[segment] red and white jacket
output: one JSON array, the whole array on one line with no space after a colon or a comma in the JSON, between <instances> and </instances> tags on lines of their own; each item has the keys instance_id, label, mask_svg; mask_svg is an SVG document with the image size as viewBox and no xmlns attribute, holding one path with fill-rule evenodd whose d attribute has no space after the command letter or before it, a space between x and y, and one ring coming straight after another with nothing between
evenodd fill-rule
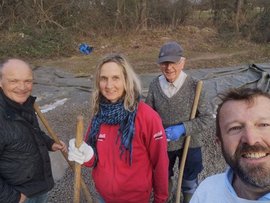
<instances>
[{"instance_id":1,"label":"red and white jacket","mask_svg":"<svg viewBox=\"0 0 270 203\"><path fill-rule=\"evenodd\" d=\"M135 134L132 141L132 164L130 165L129 159L126 159L129 152L125 151L120 158L120 137L118 137L118 133L119 125L113 125L101 124L100 131L98 136L97 145L98 161L97 166L93 169L92 174L95 184L97 190L106 203L149 203L152 188L154 193L154 202L159 203L166 202L168 195L168 167L167 144L165 132L159 115L149 106L143 102L140 102L138 108L135 120ZM83 164L88 167L93 167L95 156L88 162ZM89 124L87 135L89 134L90 128Z\"/></svg>"}]
</instances>

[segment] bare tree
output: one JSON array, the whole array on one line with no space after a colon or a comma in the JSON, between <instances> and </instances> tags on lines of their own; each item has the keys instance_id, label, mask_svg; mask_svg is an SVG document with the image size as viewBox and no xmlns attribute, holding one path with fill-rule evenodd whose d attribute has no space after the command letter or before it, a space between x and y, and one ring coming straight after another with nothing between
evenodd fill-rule
<instances>
[{"instance_id":1,"label":"bare tree","mask_svg":"<svg viewBox=\"0 0 270 203\"><path fill-rule=\"evenodd\" d=\"M235 32L238 33L239 33L239 21L241 13L242 5L242 0L236 0L236 4L235 15Z\"/></svg>"},{"instance_id":2,"label":"bare tree","mask_svg":"<svg viewBox=\"0 0 270 203\"><path fill-rule=\"evenodd\" d=\"M117 28L120 24L120 27L123 27L122 20L124 19L125 11L125 0L117 0L117 5L115 13L115 17L116 15L114 26L114 30L117 30Z\"/></svg>"},{"instance_id":3,"label":"bare tree","mask_svg":"<svg viewBox=\"0 0 270 203\"><path fill-rule=\"evenodd\" d=\"M148 27L147 20L147 0L137 0L136 3L136 13L135 11L136 15L137 29L147 30L147 25Z\"/></svg>"},{"instance_id":4,"label":"bare tree","mask_svg":"<svg viewBox=\"0 0 270 203\"><path fill-rule=\"evenodd\" d=\"M181 24L185 22L187 18L191 11L191 5L189 0L175 0L171 6L172 12L171 23L171 27L174 28L179 24Z\"/></svg>"}]
</instances>

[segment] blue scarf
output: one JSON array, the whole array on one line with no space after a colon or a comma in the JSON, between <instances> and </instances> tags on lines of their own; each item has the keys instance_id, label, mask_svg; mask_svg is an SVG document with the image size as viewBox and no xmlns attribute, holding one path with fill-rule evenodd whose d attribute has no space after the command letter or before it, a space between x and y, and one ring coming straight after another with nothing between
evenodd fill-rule
<instances>
[{"instance_id":1,"label":"blue scarf","mask_svg":"<svg viewBox=\"0 0 270 203\"><path fill-rule=\"evenodd\" d=\"M96 151L96 145L99 133L100 127L101 124L106 123L104 124L115 125L119 123L120 127L118 131L118 138L120 137L121 138L120 151L120 155L121 157L123 153L126 149L127 150L129 151L130 165L132 162L132 140L135 133L135 118L137 110L137 108L132 112L127 111L124 107L123 102L124 101L120 101L116 103L109 103L102 101L101 101L99 105L99 109L98 114L94 116L92 120L90 134L89 132L87 143L91 145L96 153L96 158L97 156L96 163L98 159L97 149ZM117 138L116 143L118 140Z\"/></svg>"}]
</instances>

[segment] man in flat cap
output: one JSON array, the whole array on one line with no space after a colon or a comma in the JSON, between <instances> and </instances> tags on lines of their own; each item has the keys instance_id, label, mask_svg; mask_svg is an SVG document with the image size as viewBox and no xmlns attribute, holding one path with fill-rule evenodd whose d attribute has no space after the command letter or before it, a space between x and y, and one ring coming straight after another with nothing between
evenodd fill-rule
<instances>
[{"instance_id":1,"label":"man in flat cap","mask_svg":"<svg viewBox=\"0 0 270 203\"><path fill-rule=\"evenodd\" d=\"M161 48L159 53L158 62L162 75L158 76L151 82L146 100L146 103L150 105L153 109L157 111L161 117L168 141L169 171L169 188L170 200L174 196L173 183L173 179L174 173L173 169L177 158L178 157L180 164L182 155L185 135L191 135L190 147L188 151L187 158L184 170L182 186L182 191L184 198L184 203L188 203L198 184L198 174L203 170L201 147L200 140L201 132L207 128L207 124L211 121L211 115L207 110L206 104L204 98L204 94L201 95L195 119L190 120L193 102L195 95L196 86L198 81L188 75L183 71L185 63L185 59L181 45L173 41L164 44Z\"/></svg>"}]
</instances>

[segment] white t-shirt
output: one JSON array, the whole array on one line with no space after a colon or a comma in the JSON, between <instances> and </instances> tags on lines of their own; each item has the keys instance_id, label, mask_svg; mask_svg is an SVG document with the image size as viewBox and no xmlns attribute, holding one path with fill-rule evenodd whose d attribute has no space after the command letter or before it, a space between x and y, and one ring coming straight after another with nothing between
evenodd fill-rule
<instances>
[{"instance_id":1,"label":"white t-shirt","mask_svg":"<svg viewBox=\"0 0 270 203\"><path fill-rule=\"evenodd\" d=\"M191 199L190 203L270 203L270 193L268 193L257 200L248 200L241 198L238 197L231 183L232 183L233 173L232 169L229 168L225 173L223 173L211 176L202 181L199 186L196 190Z\"/></svg>"}]
</instances>

